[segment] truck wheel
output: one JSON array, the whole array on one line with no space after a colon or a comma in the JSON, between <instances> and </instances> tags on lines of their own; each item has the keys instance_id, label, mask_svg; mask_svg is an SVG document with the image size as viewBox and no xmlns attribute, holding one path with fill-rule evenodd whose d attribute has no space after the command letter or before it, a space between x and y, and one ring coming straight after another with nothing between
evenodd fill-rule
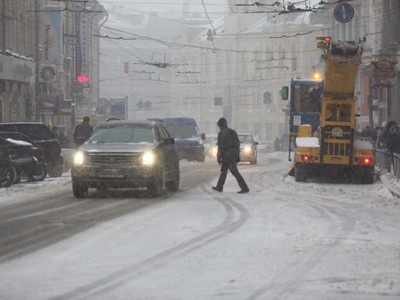
<instances>
[{"instance_id":1,"label":"truck wheel","mask_svg":"<svg viewBox=\"0 0 400 300\"><path fill-rule=\"evenodd\" d=\"M362 178L362 182L366 184L372 184L374 180L374 174L364 174Z\"/></svg>"},{"instance_id":2,"label":"truck wheel","mask_svg":"<svg viewBox=\"0 0 400 300\"><path fill-rule=\"evenodd\" d=\"M59 164L49 164L48 167L48 173L50 177L58 177L62 176L63 172L63 165Z\"/></svg>"},{"instance_id":3,"label":"truck wheel","mask_svg":"<svg viewBox=\"0 0 400 300\"><path fill-rule=\"evenodd\" d=\"M205 162L205 154L204 153L196 159L198 162Z\"/></svg>"},{"instance_id":4,"label":"truck wheel","mask_svg":"<svg viewBox=\"0 0 400 300\"><path fill-rule=\"evenodd\" d=\"M304 169L299 166L295 166L294 171L294 175L296 183L297 182L306 182L307 180L307 174L306 174Z\"/></svg>"},{"instance_id":5,"label":"truck wheel","mask_svg":"<svg viewBox=\"0 0 400 300\"><path fill-rule=\"evenodd\" d=\"M74 181L73 180L72 185L74 197L79 199L84 198L84 197L88 192L88 186L80 182Z\"/></svg>"}]
</instances>

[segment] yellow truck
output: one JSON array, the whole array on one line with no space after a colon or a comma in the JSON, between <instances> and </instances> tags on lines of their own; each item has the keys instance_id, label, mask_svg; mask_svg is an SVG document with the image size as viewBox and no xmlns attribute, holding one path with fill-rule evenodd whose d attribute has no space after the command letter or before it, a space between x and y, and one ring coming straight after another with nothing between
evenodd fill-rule
<instances>
[{"instance_id":1,"label":"yellow truck","mask_svg":"<svg viewBox=\"0 0 400 300\"><path fill-rule=\"evenodd\" d=\"M324 51L323 57L325 61L325 73L323 81L323 90L318 101L320 101L319 123L317 127L302 123L297 118L298 125L294 134L294 160L292 173L298 182L303 182L310 178L331 175L337 175L353 179L357 182L364 183L372 183L374 178L375 150L369 142L357 140L355 136L356 118L356 102L354 96L355 83L363 49L362 43L333 41L322 37L317 47Z\"/></svg>"}]
</instances>

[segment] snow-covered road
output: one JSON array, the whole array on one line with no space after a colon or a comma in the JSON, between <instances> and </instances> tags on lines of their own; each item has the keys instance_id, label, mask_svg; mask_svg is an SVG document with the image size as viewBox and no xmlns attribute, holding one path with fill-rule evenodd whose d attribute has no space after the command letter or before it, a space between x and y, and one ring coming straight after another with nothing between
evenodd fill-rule
<instances>
[{"instance_id":1,"label":"snow-covered road","mask_svg":"<svg viewBox=\"0 0 400 300\"><path fill-rule=\"evenodd\" d=\"M199 181L199 185L162 200L104 222L98 223L50 245L0 264L0 299L384 299L400 299L400 203L378 181L372 185L350 185L327 183L298 183L285 175L288 168L286 153L274 153L259 157L260 165L239 167L250 187L251 193L243 195L236 194L238 187L230 174L223 193L213 192L211 186L216 181L214 169L207 180L201 180L197 164L187 165L187 176ZM0 214L2 227L13 217ZM7 197L0 197L0 204L7 208ZM78 205L72 196L64 205ZM68 179L60 179L59 189L68 184ZM43 218L39 211L28 218ZM45 191L51 194L51 188Z\"/></svg>"}]
</instances>

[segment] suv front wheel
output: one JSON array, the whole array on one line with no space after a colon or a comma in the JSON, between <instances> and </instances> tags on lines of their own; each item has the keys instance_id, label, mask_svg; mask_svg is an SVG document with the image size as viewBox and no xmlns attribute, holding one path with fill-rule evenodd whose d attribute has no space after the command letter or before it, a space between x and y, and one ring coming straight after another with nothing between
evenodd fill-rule
<instances>
[{"instance_id":1,"label":"suv front wheel","mask_svg":"<svg viewBox=\"0 0 400 300\"><path fill-rule=\"evenodd\" d=\"M72 183L73 193L75 197L81 199L79 198L84 198L84 197L88 192L88 187L86 184L73 180Z\"/></svg>"},{"instance_id":2,"label":"suv front wheel","mask_svg":"<svg viewBox=\"0 0 400 300\"><path fill-rule=\"evenodd\" d=\"M163 170L159 170L154 176L152 184L147 188L148 193L150 197L159 197L164 195L165 193L165 181L164 177Z\"/></svg>"}]
</instances>

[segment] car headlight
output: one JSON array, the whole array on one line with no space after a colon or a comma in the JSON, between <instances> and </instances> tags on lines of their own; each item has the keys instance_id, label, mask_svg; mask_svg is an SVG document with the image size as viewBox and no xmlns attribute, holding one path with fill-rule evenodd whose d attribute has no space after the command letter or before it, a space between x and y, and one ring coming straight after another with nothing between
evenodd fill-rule
<instances>
[{"instance_id":1,"label":"car headlight","mask_svg":"<svg viewBox=\"0 0 400 300\"><path fill-rule=\"evenodd\" d=\"M83 152L81 151L77 151L74 156L74 160L73 160L75 165L81 165L83 164L85 160L85 156Z\"/></svg>"},{"instance_id":2,"label":"car headlight","mask_svg":"<svg viewBox=\"0 0 400 300\"><path fill-rule=\"evenodd\" d=\"M251 146L245 146L243 152L246 154L248 154L252 152L252 150Z\"/></svg>"},{"instance_id":3,"label":"car headlight","mask_svg":"<svg viewBox=\"0 0 400 300\"><path fill-rule=\"evenodd\" d=\"M218 153L218 148L217 147L213 147L211 151L212 155L212 156L216 157Z\"/></svg>"},{"instance_id":4,"label":"car headlight","mask_svg":"<svg viewBox=\"0 0 400 300\"><path fill-rule=\"evenodd\" d=\"M147 151L143 154L142 159L142 164L147 166L151 166L155 164L156 160L156 157L154 153L150 151Z\"/></svg>"}]
</instances>

